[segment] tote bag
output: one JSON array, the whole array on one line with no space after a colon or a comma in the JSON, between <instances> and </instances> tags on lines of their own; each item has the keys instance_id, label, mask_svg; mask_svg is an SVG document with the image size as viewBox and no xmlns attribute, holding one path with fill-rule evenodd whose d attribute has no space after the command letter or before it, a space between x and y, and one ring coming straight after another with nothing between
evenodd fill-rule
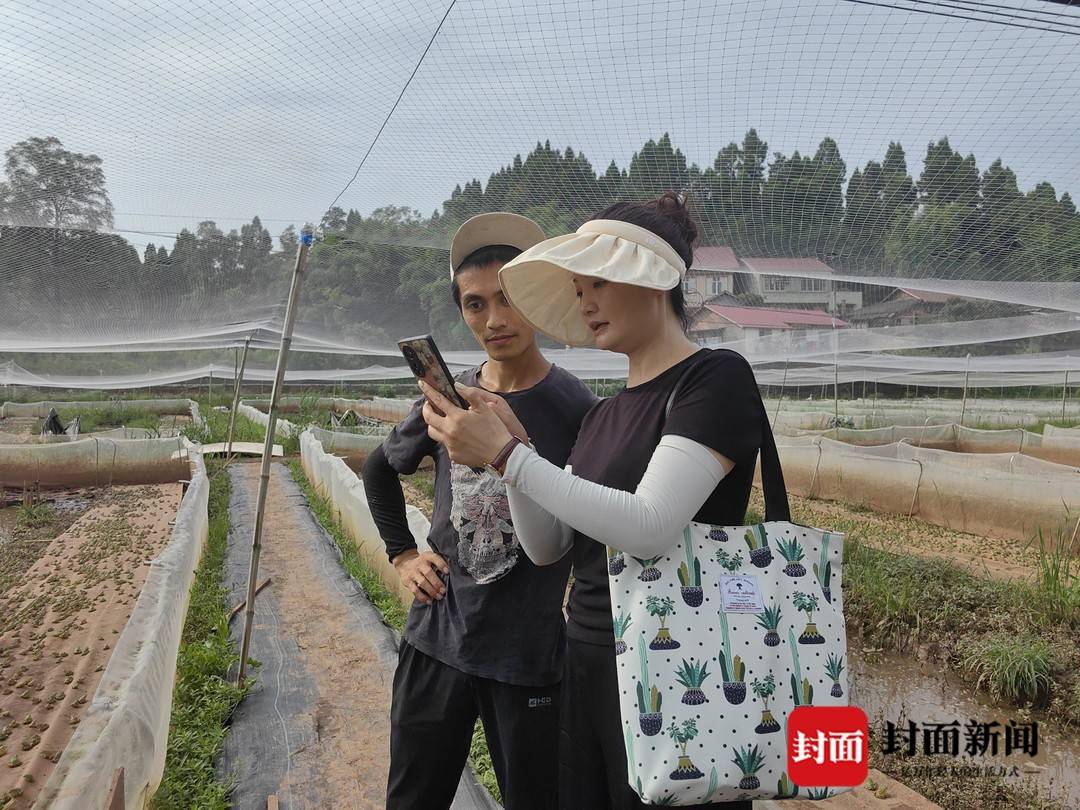
<instances>
[{"instance_id":1,"label":"tote bag","mask_svg":"<svg viewBox=\"0 0 1080 810\"><path fill-rule=\"evenodd\" d=\"M762 405L763 435L761 462L767 522L750 526L718 526L692 522L683 530L681 540L661 556L641 560L608 547L609 576L621 713L630 785L645 803L672 806L753 799L823 799L851 788L795 785L787 775L786 719L797 706L847 706L846 631L842 608L841 569L843 535L791 523L778 452Z\"/></svg>"}]
</instances>

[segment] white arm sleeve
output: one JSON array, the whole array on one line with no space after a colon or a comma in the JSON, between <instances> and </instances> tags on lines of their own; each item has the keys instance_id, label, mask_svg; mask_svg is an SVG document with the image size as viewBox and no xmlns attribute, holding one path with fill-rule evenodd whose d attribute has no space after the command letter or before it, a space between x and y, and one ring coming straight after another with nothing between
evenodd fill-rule
<instances>
[{"instance_id":1,"label":"white arm sleeve","mask_svg":"<svg viewBox=\"0 0 1080 810\"><path fill-rule=\"evenodd\" d=\"M555 466L525 446L516 447L508 460L503 478L519 542L532 561L542 565L557 561L570 549L573 528L599 542L642 558L658 555L676 543L683 528L694 516L724 476L723 466L707 446L684 437L667 435L661 439L635 492L627 492L587 481Z\"/></svg>"},{"instance_id":2,"label":"white arm sleeve","mask_svg":"<svg viewBox=\"0 0 1080 810\"><path fill-rule=\"evenodd\" d=\"M514 528L519 542L532 562L537 565L549 565L558 561L570 551L573 543L574 530L571 526L560 520L519 489L508 485L506 491ZM564 472L572 476L571 467L567 466Z\"/></svg>"}]
</instances>

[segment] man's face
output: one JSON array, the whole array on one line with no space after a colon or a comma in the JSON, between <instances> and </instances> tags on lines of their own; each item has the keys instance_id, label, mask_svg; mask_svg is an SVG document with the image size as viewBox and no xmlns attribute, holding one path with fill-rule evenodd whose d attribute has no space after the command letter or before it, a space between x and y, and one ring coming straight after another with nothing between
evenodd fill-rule
<instances>
[{"instance_id":1,"label":"man's face","mask_svg":"<svg viewBox=\"0 0 1080 810\"><path fill-rule=\"evenodd\" d=\"M479 343L491 359L501 361L512 360L527 351L535 340L534 330L511 308L503 294L499 282L498 273L502 266L499 261L485 266L469 268L456 276L459 290L463 318Z\"/></svg>"}]
</instances>

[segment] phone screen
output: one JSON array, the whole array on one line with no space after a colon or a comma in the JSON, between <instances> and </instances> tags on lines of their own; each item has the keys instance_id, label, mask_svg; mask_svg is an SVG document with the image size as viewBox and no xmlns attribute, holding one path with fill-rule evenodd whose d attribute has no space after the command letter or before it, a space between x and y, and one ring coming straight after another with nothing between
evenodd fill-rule
<instances>
[{"instance_id":1,"label":"phone screen","mask_svg":"<svg viewBox=\"0 0 1080 810\"><path fill-rule=\"evenodd\" d=\"M397 343L411 370L418 380L422 380L463 409L468 409L468 403L458 392L454 386L454 381L433 339L429 334L415 337L403 339Z\"/></svg>"}]
</instances>

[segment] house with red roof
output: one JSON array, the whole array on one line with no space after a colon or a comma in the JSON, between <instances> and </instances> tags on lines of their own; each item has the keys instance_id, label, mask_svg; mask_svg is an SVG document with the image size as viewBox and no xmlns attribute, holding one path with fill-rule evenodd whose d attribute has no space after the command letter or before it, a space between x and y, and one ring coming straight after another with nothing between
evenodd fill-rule
<instances>
[{"instance_id":1,"label":"house with red roof","mask_svg":"<svg viewBox=\"0 0 1080 810\"><path fill-rule=\"evenodd\" d=\"M730 296L734 294L735 282L735 273L741 269L739 260L731 248L726 246L700 246L694 249L694 264L688 271L683 283L684 294L689 306L693 308L719 296Z\"/></svg>"},{"instance_id":2,"label":"house with red roof","mask_svg":"<svg viewBox=\"0 0 1080 810\"><path fill-rule=\"evenodd\" d=\"M947 303L961 299L946 294L908 288L897 288L882 301L862 308L850 314L848 318L855 327L867 328L914 325L926 319L939 315Z\"/></svg>"},{"instance_id":3,"label":"house with red roof","mask_svg":"<svg viewBox=\"0 0 1080 810\"><path fill-rule=\"evenodd\" d=\"M779 333L798 334L805 339L808 332L825 332L850 327L847 322L820 310L753 307L710 303L706 303L694 315L689 333L690 337L701 345L710 346L737 340L746 340L748 348L757 340Z\"/></svg>"},{"instance_id":4,"label":"house with red roof","mask_svg":"<svg viewBox=\"0 0 1080 810\"><path fill-rule=\"evenodd\" d=\"M839 315L845 315L863 307L863 294L858 285L834 281L832 268L815 258L784 258L740 257L744 272L740 274L737 291L758 295L766 307L786 307L796 309L815 309Z\"/></svg>"}]
</instances>

